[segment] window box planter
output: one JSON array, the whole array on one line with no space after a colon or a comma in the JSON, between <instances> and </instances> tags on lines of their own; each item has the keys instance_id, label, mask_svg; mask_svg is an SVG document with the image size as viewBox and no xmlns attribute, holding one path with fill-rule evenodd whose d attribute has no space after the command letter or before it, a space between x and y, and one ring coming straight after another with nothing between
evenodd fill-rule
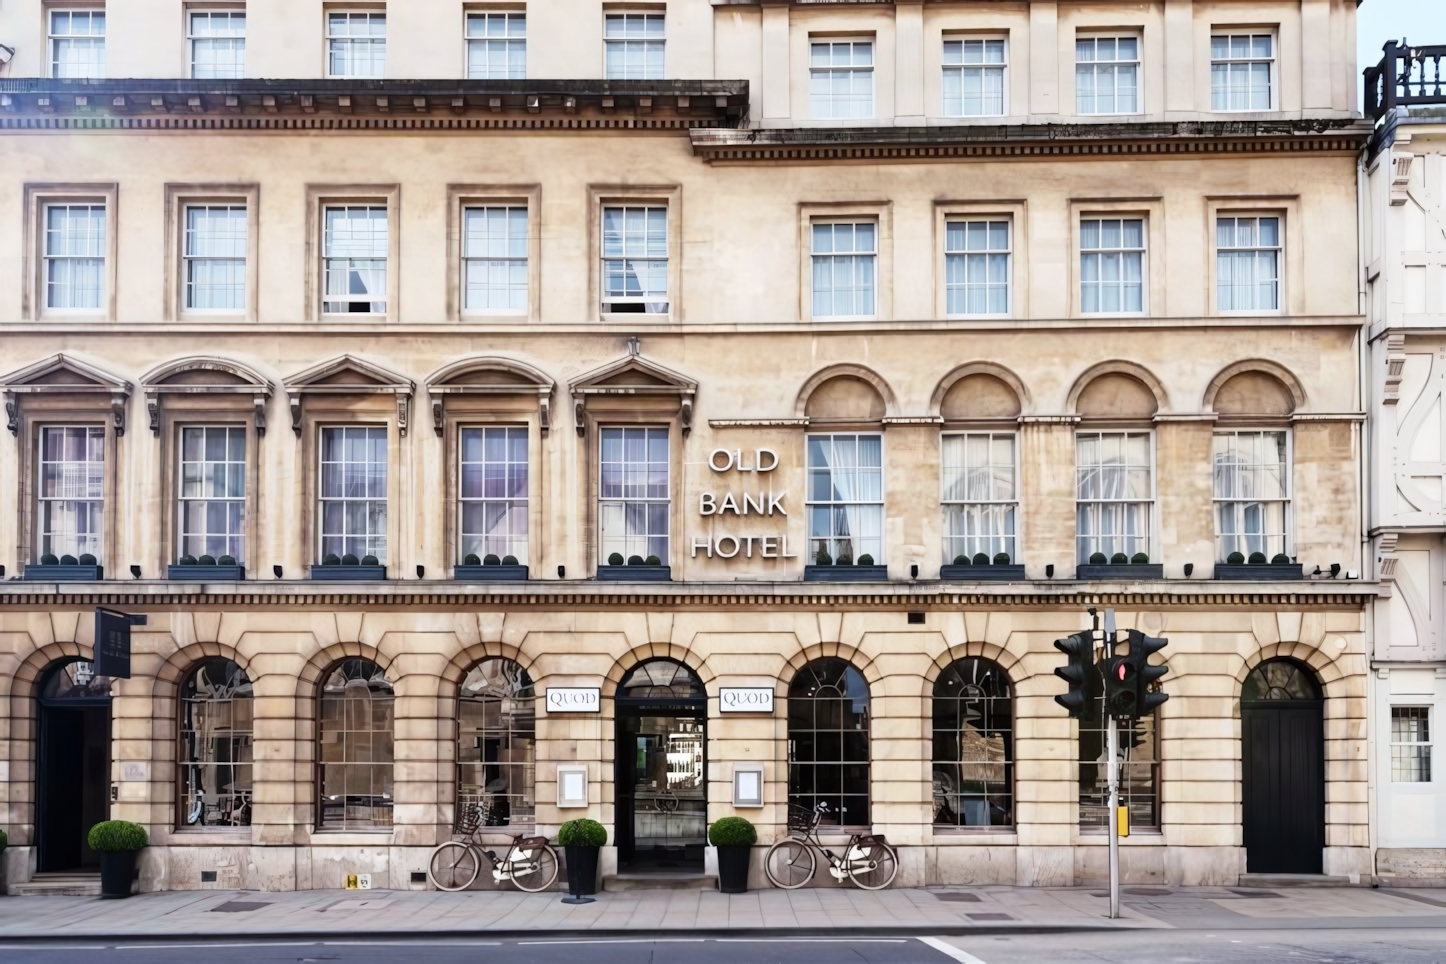
<instances>
[{"instance_id":1,"label":"window box planter","mask_svg":"<svg viewBox=\"0 0 1446 964\"><path fill-rule=\"evenodd\" d=\"M1304 580L1303 564L1296 563L1284 564L1242 564L1216 563L1214 567L1214 579L1221 580L1264 581L1287 580Z\"/></svg>"},{"instance_id":2,"label":"window box planter","mask_svg":"<svg viewBox=\"0 0 1446 964\"><path fill-rule=\"evenodd\" d=\"M1025 568L1023 564L995 565L961 565L948 564L941 566L940 575L941 580L960 581L1021 581L1026 579Z\"/></svg>"},{"instance_id":3,"label":"window box planter","mask_svg":"<svg viewBox=\"0 0 1446 964\"><path fill-rule=\"evenodd\" d=\"M26 564L23 577L27 581L63 582L90 581L103 581L103 565L40 565Z\"/></svg>"},{"instance_id":4,"label":"window box planter","mask_svg":"<svg viewBox=\"0 0 1446 964\"><path fill-rule=\"evenodd\" d=\"M527 565L459 565L454 566L454 579L458 581L473 581L477 582L498 581L526 581L529 577L529 570Z\"/></svg>"},{"instance_id":5,"label":"window box planter","mask_svg":"<svg viewBox=\"0 0 1446 964\"><path fill-rule=\"evenodd\" d=\"M245 579L245 567L238 565L168 565L167 578L171 580L199 582L220 581L240 581Z\"/></svg>"},{"instance_id":6,"label":"window box planter","mask_svg":"<svg viewBox=\"0 0 1446 964\"><path fill-rule=\"evenodd\" d=\"M643 581L671 581L671 566L624 565L600 565L597 570L597 579L604 581L634 582Z\"/></svg>"},{"instance_id":7,"label":"window box planter","mask_svg":"<svg viewBox=\"0 0 1446 964\"><path fill-rule=\"evenodd\" d=\"M1163 579L1163 564L1130 564L1081 564L1077 566L1076 580L1112 580Z\"/></svg>"},{"instance_id":8,"label":"window box planter","mask_svg":"<svg viewBox=\"0 0 1446 964\"><path fill-rule=\"evenodd\" d=\"M310 570L310 579L322 581L384 581L386 577L386 565L311 565Z\"/></svg>"},{"instance_id":9,"label":"window box planter","mask_svg":"<svg viewBox=\"0 0 1446 964\"><path fill-rule=\"evenodd\" d=\"M804 581L815 582L836 582L840 583L857 582L884 582L888 580L887 565L833 565L827 566L805 565Z\"/></svg>"}]
</instances>

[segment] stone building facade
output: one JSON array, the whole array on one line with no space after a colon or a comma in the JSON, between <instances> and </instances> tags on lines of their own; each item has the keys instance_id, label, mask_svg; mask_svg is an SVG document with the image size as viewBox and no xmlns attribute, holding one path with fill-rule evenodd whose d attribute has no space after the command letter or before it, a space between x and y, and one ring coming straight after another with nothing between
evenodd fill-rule
<instances>
[{"instance_id":1,"label":"stone building facade","mask_svg":"<svg viewBox=\"0 0 1446 964\"><path fill-rule=\"evenodd\" d=\"M831 803L831 821L881 832L900 848L899 884L1093 882L1105 876L1100 735L1064 715L1054 640L1087 626L1089 606L1169 641L1164 706L1129 739L1127 881L1234 884L1246 870L1369 875L1366 619L1378 586L1363 570L1363 432L1356 243L1359 122L1352 65L1354 4L1339 2L673 4L628 8L552 0L493 9L438 0L351 8L256 0L224 10L150 0L121 6L12 4L0 11L0 41L17 50L0 77L0 374L11 444L0 444L0 809L9 882L87 866L80 830L106 813L148 826L143 888L326 888L366 872L382 887L425 887L428 854L475 804L491 835L591 815L610 831L602 871L708 867L701 828L736 812L778 840L793 808ZM138 613L131 679L97 680L89 671L96 606ZM1285 745L1249 721L1287 711L1313 720L1305 746ZM1266 787L1265 759L1301 758L1300 785ZM762 772L761 807L735 796L738 772ZM1289 824L1291 852L1261 850L1262 833ZM558 778L585 768L580 800Z\"/></svg>"}]
</instances>

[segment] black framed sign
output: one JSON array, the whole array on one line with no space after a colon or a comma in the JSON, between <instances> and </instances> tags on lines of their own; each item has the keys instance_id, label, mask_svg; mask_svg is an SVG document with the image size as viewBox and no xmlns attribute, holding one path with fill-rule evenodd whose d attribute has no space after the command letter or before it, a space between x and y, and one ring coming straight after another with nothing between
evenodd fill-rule
<instances>
[{"instance_id":1,"label":"black framed sign","mask_svg":"<svg viewBox=\"0 0 1446 964\"><path fill-rule=\"evenodd\" d=\"M96 617L93 667L96 675L125 679L131 678L131 625L145 625L147 616L130 614L97 608Z\"/></svg>"}]
</instances>

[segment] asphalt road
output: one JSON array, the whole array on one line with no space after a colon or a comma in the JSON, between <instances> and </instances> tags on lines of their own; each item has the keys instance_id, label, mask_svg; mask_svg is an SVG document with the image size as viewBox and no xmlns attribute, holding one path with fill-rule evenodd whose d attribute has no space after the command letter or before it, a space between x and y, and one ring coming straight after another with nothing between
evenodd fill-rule
<instances>
[{"instance_id":1,"label":"asphalt road","mask_svg":"<svg viewBox=\"0 0 1446 964\"><path fill-rule=\"evenodd\" d=\"M875 937L838 939L771 937L719 939L547 940L346 942L251 942L237 941L113 944L80 941L42 945L0 944L0 959L9 964L230 964L309 964L321 962L431 964L723 964L1055 964L1413 964L1446 962L1446 931L1394 927L1374 930L1212 931L1153 930L1132 932L930 938Z\"/></svg>"}]
</instances>

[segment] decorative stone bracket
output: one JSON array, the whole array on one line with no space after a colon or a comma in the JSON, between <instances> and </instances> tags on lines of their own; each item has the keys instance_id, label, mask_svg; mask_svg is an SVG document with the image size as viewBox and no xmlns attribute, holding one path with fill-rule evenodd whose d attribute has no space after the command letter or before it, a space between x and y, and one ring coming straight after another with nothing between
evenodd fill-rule
<instances>
[{"instance_id":1,"label":"decorative stone bracket","mask_svg":"<svg viewBox=\"0 0 1446 964\"><path fill-rule=\"evenodd\" d=\"M398 433L401 438L408 434L410 400L415 387L411 380L365 360L349 355L342 355L292 376L285 381L292 430L298 438L303 434L303 399L310 394L344 395L394 394L396 399Z\"/></svg>"},{"instance_id":2,"label":"decorative stone bracket","mask_svg":"<svg viewBox=\"0 0 1446 964\"><path fill-rule=\"evenodd\" d=\"M569 392L572 397L575 429L580 438L586 435L586 410L588 396L596 395L677 396L679 405L679 423L682 434L686 436L692 429L694 401L698 382L641 356L640 338L628 339L628 355L580 376L569 384Z\"/></svg>"}]
</instances>

